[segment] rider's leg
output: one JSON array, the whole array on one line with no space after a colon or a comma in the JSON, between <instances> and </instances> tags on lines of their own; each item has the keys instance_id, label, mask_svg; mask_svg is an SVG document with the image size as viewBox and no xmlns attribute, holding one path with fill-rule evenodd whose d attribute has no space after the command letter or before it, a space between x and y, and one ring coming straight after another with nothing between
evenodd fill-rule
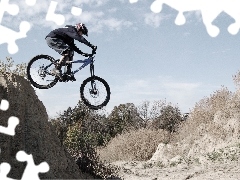
<instances>
[{"instance_id":1,"label":"rider's leg","mask_svg":"<svg viewBox=\"0 0 240 180\"><path fill-rule=\"evenodd\" d=\"M72 58L73 52L71 52L72 50L70 48L63 40L56 38L47 37L46 40L47 43L49 47L50 47L56 51L60 54L62 55L60 59L56 65L55 64L55 69L53 69L53 73L57 76L62 80L62 73L61 68L63 63L64 64L65 62L70 60L71 62ZM69 71L71 75L70 80L74 81L76 80L73 74L71 74L71 67L69 67L68 71Z\"/></svg>"},{"instance_id":2,"label":"rider's leg","mask_svg":"<svg viewBox=\"0 0 240 180\"><path fill-rule=\"evenodd\" d=\"M74 76L74 75L71 70L72 66L72 63L68 63L70 64L67 64L67 72L70 76L70 79L68 80L76 81L75 77ZM73 53L74 53L71 49L68 54L70 54L68 56L68 60L65 62L69 61L72 61L73 59Z\"/></svg>"},{"instance_id":3,"label":"rider's leg","mask_svg":"<svg viewBox=\"0 0 240 180\"><path fill-rule=\"evenodd\" d=\"M69 61L69 50L67 49L63 51L62 51L61 55L62 55L58 62L57 61L56 67L57 69L61 69L62 65L64 65L66 61Z\"/></svg>"},{"instance_id":4,"label":"rider's leg","mask_svg":"<svg viewBox=\"0 0 240 180\"><path fill-rule=\"evenodd\" d=\"M62 56L59 61L58 63L61 65L63 62L63 64L67 61L69 61L69 55L67 54L62 54Z\"/></svg>"},{"instance_id":5,"label":"rider's leg","mask_svg":"<svg viewBox=\"0 0 240 180\"><path fill-rule=\"evenodd\" d=\"M69 47L64 41L58 38L55 38L47 37L46 40L47 43L49 47L50 47L63 56L61 58L60 60L59 63L56 64L55 69L53 69L54 74L55 74L60 77L62 76L61 69L61 64L65 59L66 55L65 55L66 53L65 52Z\"/></svg>"}]
</instances>

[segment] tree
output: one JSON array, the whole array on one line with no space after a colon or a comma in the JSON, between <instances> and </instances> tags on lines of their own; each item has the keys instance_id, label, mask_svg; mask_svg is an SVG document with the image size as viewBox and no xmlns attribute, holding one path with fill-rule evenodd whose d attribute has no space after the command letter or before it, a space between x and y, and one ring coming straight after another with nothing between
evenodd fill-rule
<instances>
[{"instance_id":1,"label":"tree","mask_svg":"<svg viewBox=\"0 0 240 180\"><path fill-rule=\"evenodd\" d=\"M150 101L143 101L142 104L139 105L137 109L138 109L139 116L142 120L142 127L144 128L148 127L149 123L153 120L157 118L160 114L160 111L165 104L166 106L166 101L162 101L161 100L157 101L153 101L151 104Z\"/></svg>"},{"instance_id":2,"label":"tree","mask_svg":"<svg viewBox=\"0 0 240 180\"><path fill-rule=\"evenodd\" d=\"M176 132L177 129L179 125L182 120L182 118L181 113L178 107L174 107L170 105L166 105L160 110L160 114L153 122L153 126L156 128L164 129L172 133L172 132Z\"/></svg>"},{"instance_id":3,"label":"tree","mask_svg":"<svg viewBox=\"0 0 240 180\"><path fill-rule=\"evenodd\" d=\"M88 137L93 136L92 141L98 145L103 145L105 141L104 136L103 130L104 128L101 122L103 121L105 117L92 110L91 110L81 101L79 101L77 105L73 108L70 107L61 114L59 114L59 117L50 121L55 128L58 136L62 144L64 142L67 137L67 133L69 130L69 128L71 128L77 124L78 124L79 128L78 129L78 133L81 134L87 138Z\"/></svg>"},{"instance_id":4,"label":"tree","mask_svg":"<svg viewBox=\"0 0 240 180\"><path fill-rule=\"evenodd\" d=\"M119 106L115 106L113 110L110 115L109 114L106 124L107 122L108 131L111 137L115 137L117 134L121 134L124 130L127 130L131 128L138 128L142 126L142 122L140 117L139 116L137 109L133 103L128 103L124 104L120 104Z\"/></svg>"}]
</instances>

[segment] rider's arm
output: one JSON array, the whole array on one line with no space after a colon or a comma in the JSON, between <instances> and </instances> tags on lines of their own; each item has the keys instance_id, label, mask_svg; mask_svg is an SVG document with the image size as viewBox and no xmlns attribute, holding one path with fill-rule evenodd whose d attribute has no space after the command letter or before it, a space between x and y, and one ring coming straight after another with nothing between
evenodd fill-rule
<instances>
[{"instance_id":1,"label":"rider's arm","mask_svg":"<svg viewBox=\"0 0 240 180\"><path fill-rule=\"evenodd\" d=\"M79 54L83 54L83 53L74 43L70 43L72 44L69 44L72 49Z\"/></svg>"},{"instance_id":2,"label":"rider's arm","mask_svg":"<svg viewBox=\"0 0 240 180\"><path fill-rule=\"evenodd\" d=\"M70 37L74 39L79 41L79 42L83 43L88 46L92 48L94 48L94 45L93 45L89 42L82 36L79 35L74 27L75 26L66 26L66 27L61 29L66 32L63 32Z\"/></svg>"},{"instance_id":3,"label":"rider's arm","mask_svg":"<svg viewBox=\"0 0 240 180\"><path fill-rule=\"evenodd\" d=\"M72 49L79 54L83 55L83 56L87 57L90 55L86 53L83 53L74 43L70 43L72 44L69 44Z\"/></svg>"}]
</instances>

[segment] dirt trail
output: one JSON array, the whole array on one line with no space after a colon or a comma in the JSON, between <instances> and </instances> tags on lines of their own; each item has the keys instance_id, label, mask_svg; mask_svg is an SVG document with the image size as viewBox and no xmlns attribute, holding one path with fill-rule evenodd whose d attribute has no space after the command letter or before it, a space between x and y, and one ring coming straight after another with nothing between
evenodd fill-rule
<instances>
[{"instance_id":1,"label":"dirt trail","mask_svg":"<svg viewBox=\"0 0 240 180\"><path fill-rule=\"evenodd\" d=\"M189 179L194 180L240 180L240 174L239 163L235 162L223 163L219 162L215 163L210 162L204 165L196 164L186 165L188 164L179 164L173 167L158 167L162 165L158 163L153 164L146 162L116 162L112 164L120 166L120 175L123 179L130 180L137 180L135 179L142 180L185 180Z\"/></svg>"}]
</instances>

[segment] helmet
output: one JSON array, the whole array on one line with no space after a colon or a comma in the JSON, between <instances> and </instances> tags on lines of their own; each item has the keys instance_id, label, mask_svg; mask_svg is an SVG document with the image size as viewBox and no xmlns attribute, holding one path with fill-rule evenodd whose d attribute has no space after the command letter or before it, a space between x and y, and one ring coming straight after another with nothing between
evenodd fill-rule
<instances>
[{"instance_id":1,"label":"helmet","mask_svg":"<svg viewBox=\"0 0 240 180\"><path fill-rule=\"evenodd\" d=\"M75 26L77 30L78 31L82 31L83 34L87 36L88 36L88 30L86 26L84 25L86 24L80 23L76 24Z\"/></svg>"}]
</instances>

